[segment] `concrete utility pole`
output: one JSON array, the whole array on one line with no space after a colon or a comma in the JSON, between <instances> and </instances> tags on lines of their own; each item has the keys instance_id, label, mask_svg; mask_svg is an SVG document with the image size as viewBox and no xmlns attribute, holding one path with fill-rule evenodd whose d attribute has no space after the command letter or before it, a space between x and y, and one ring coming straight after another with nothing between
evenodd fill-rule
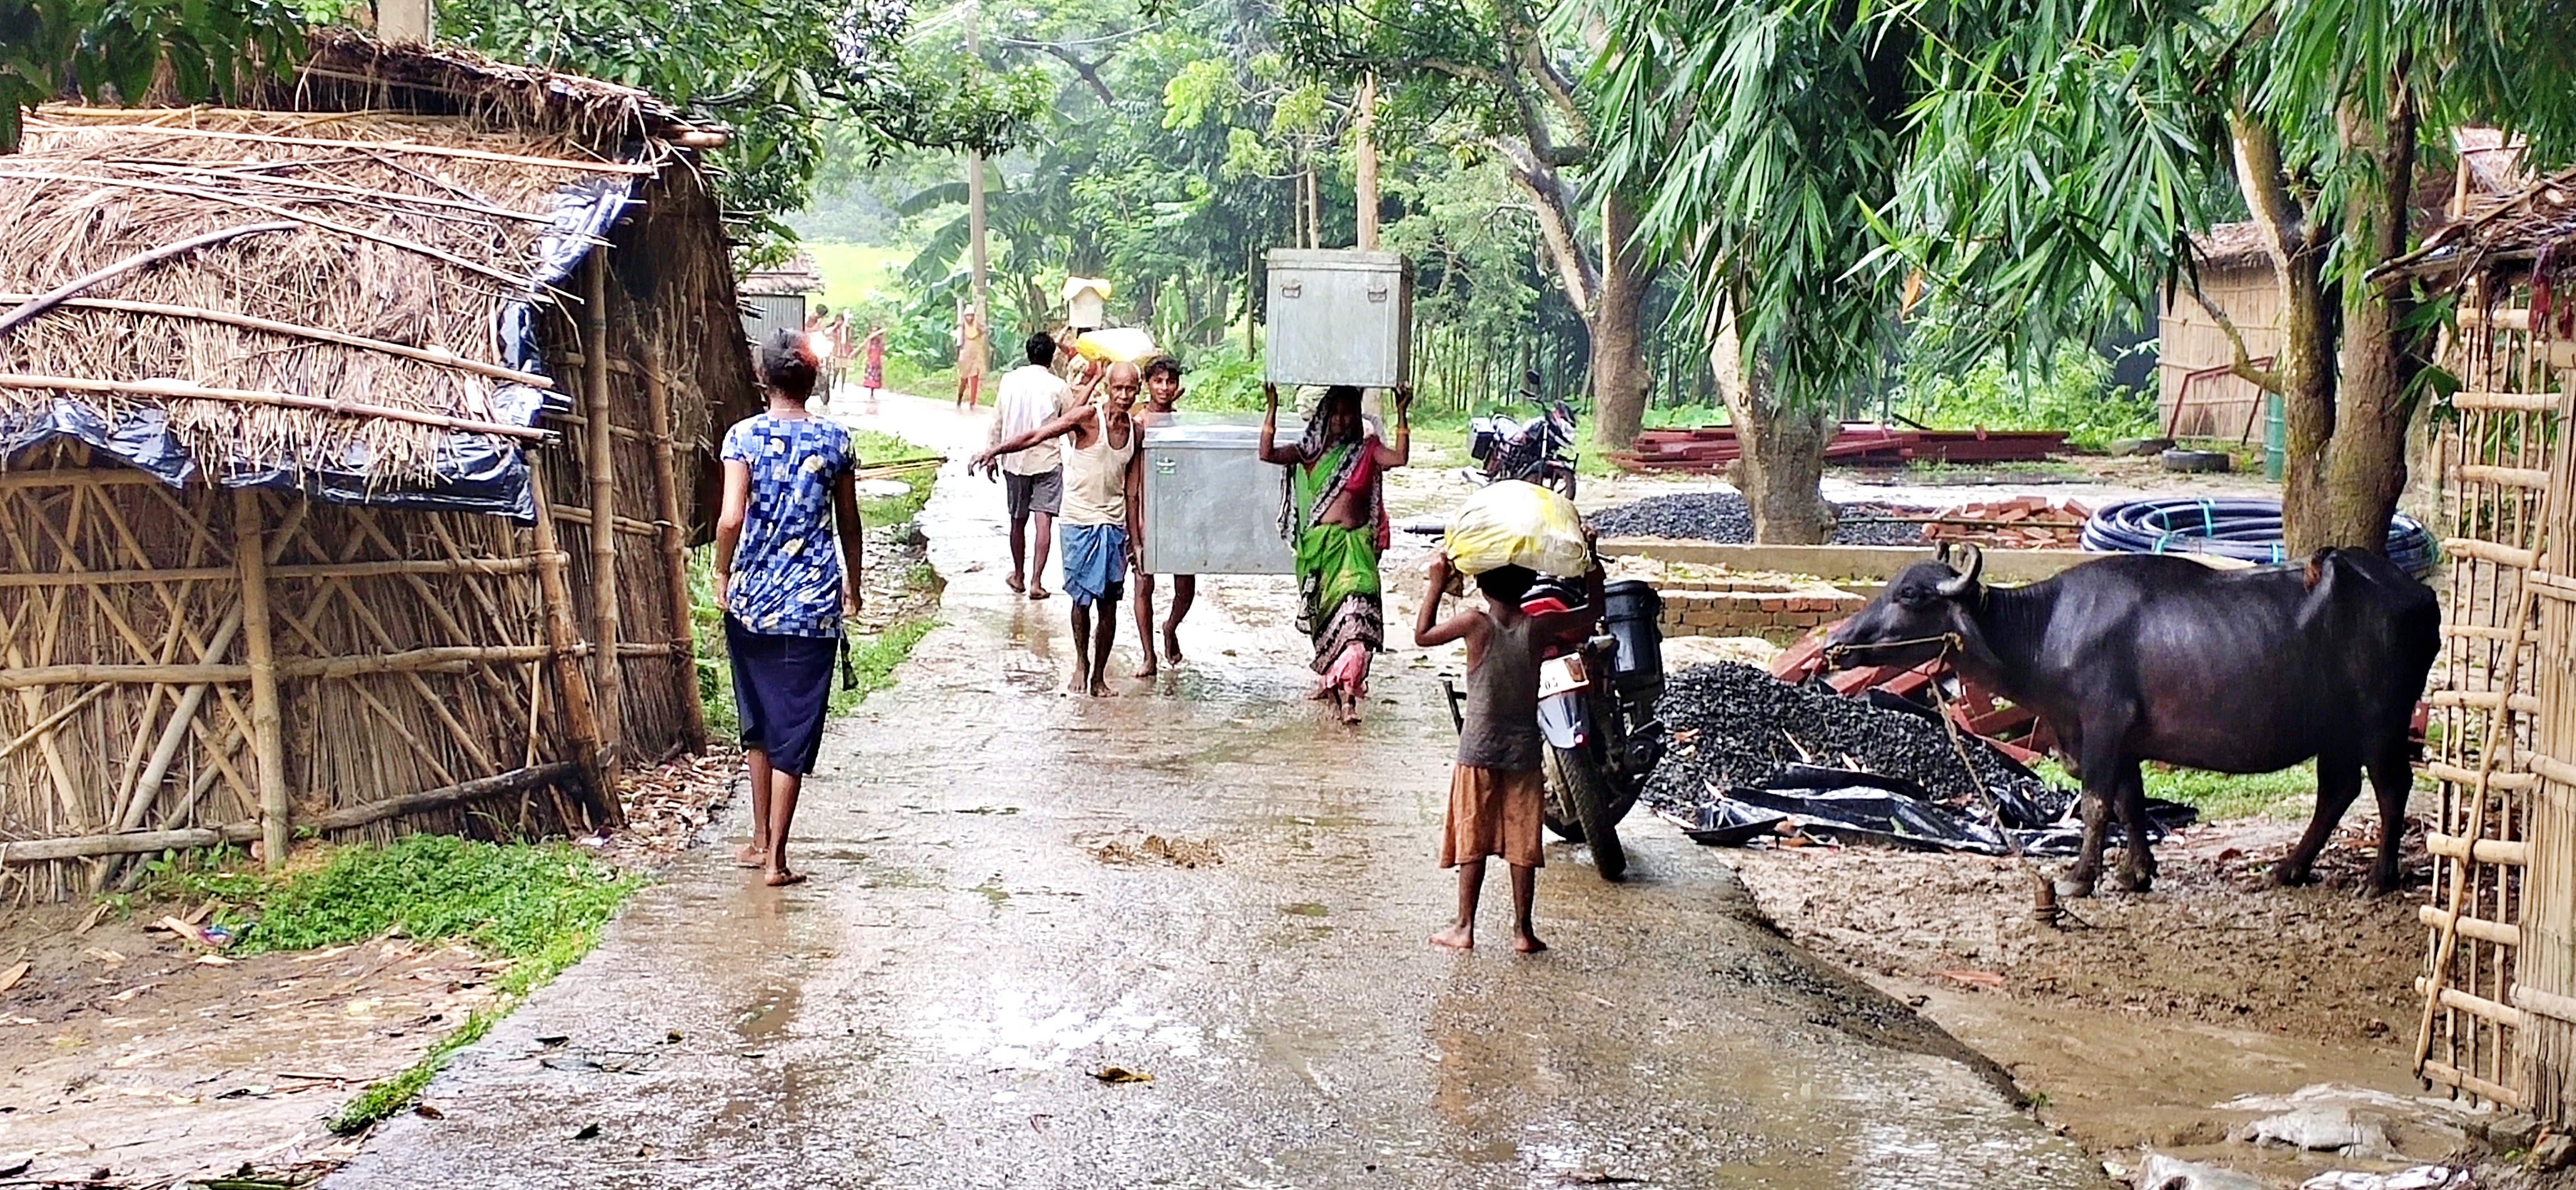
<instances>
[{"instance_id":1,"label":"concrete utility pole","mask_svg":"<svg viewBox=\"0 0 2576 1190\"><path fill-rule=\"evenodd\" d=\"M989 316L987 227L984 159L980 151L970 150L967 157L972 306L975 322L984 334L988 353L994 340ZM981 4L969 2L967 11L965 47L970 69L981 69L978 30Z\"/></svg>"},{"instance_id":2,"label":"concrete utility pole","mask_svg":"<svg viewBox=\"0 0 2576 1190\"><path fill-rule=\"evenodd\" d=\"M434 0L379 0L376 6L377 34L385 42L427 42L432 40L434 32Z\"/></svg>"},{"instance_id":3,"label":"concrete utility pole","mask_svg":"<svg viewBox=\"0 0 2576 1190\"><path fill-rule=\"evenodd\" d=\"M1365 251L1376 251L1379 246L1379 217L1378 156L1373 140L1377 106L1374 74L1363 80L1358 98L1355 125L1355 187L1357 203L1356 248Z\"/></svg>"}]
</instances>

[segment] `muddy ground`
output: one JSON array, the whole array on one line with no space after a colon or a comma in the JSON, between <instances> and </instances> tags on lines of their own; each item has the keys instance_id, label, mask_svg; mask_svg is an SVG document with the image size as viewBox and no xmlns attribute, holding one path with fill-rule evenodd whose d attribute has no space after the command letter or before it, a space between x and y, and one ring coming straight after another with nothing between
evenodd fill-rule
<instances>
[{"instance_id":1,"label":"muddy ground","mask_svg":"<svg viewBox=\"0 0 2576 1190\"><path fill-rule=\"evenodd\" d=\"M326 1123L370 1085L412 1067L442 1036L497 999L490 986L507 965L488 963L464 948L388 939L306 953L224 955L154 926L165 914L202 921L219 906L157 899L147 892L105 904L14 908L0 923L0 1186L21 1184L12 1178L143 1188L250 1166L263 1176L293 1180L320 1176L357 1153L361 1138L334 1137ZM739 750L722 741L706 754L630 768L619 786L628 828L578 841L620 867L652 873L701 843L706 828L724 812L741 774ZM936 611L937 585L920 581L926 543L910 525L872 528L868 553L868 629Z\"/></svg>"},{"instance_id":2,"label":"muddy ground","mask_svg":"<svg viewBox=\"0 0 2576 1190\"><path fill-rule=\"evenodd\" d=\"M145 897L88 905L14 909L0 929L0 981L22 961L27 972L0 994L0 1186L15 1178L143 1188L251 1167L268 1177L315 1177L355 1154L359 1140L331 1135L326 1124L372 1083L394 1076L420 1060L440 1038L498 1000L491 986L507 968L463 948L389 938L307 952L227 955L157 926L164 914L201 922L219 907ZM615 864L647 871L694 844L727 796L738 760L728 751L631 772L622 787L631 829L586 842Z\"/></svg>"},{"instance_id":3,"label":"muddy ground","mask_svg":"<svg viewBox=\"0 0 2576 1190\"><path fill-rule=\"evenodd\" d=\"M2326 1169L2393 1168L2392 1164L2260 1150L2227 1138L2262 1112L2221 1108L2228 1101L2330 1082L2411 1101L2424 1093L2409 1073L2420 998L2410 983L2423 962L2424 929L2415 922L2424 870L2420 829L2410 837L2406 892L2381 898L2362 894L2378 821L2354 815L2318 863L2319 885L2285 890L2267 886L2259 869L2286 849L2305 824L2256 818L2180 831L2160 848L2157 890L2072 902L2064 929L2034 922L2029 874L2012 860L1866 849L1794 848L1720 851L1764 911L1789 937L1902 998L2009 1071L2046 1121L2114 1161L2144 1145L2244 1168L2285 1184ZM2396 1135L2406 1158L2434 1162L2465 1152L2467 1140L2444 1110L2420 1103Z\"/></svg>"}]
</instances>

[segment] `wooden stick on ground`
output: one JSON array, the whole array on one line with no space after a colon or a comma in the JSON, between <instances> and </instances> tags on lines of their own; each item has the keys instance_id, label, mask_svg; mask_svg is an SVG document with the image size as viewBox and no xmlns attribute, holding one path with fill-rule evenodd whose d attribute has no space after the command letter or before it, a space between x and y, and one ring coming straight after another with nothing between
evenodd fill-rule
<instances>
[{"instance_id":1,"label":"wooden stick on ground","mask_svg":"<svg viewBox=\"0 0 2576 1190\"><path fill-rule=\"evenodd\" d=\"M162 260L249 235L298 230L301 224L294 222L270 222L237 226L204 234L133 255L98 268L46 293L36 296L0 318L0 336L6 336L17 326L97 284Z\"/></svg>"}]
</instances>

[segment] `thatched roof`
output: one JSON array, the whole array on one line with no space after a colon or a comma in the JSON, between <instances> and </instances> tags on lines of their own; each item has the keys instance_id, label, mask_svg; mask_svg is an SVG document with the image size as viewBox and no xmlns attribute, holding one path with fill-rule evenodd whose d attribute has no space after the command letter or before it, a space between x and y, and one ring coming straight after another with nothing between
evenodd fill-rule
<instances>
[{"instance_id":1,"label":"thatched roof","mask_svg":"<svg viewBox=\"0 0 2576 1190\"><path fill-rule=\"evenodd\" d=\"M2379 273L2464 277L2481 273L2525 274L2537 268L2560 272L2576 266L2576 168L2529 184L2516 193L2476 205L2474 214L2437 231L2419 249L2380 268Z\"/></svg>"},{"instance_id":2,"label":"thatched roof","mask_svg":"<svg viewBox=\"0 0 2576 1190\"><path fill-rule=\"evenodd\" d=\"M2269 268L2269 259L2258 225L2250 221L2219 224L2190 239L2200 268L2219 269Z\"/></svg>"},{"instance_id":3,"label":"thatched roof","mask_svg":"<svg viewBox=\"0 0 2576 1190\"><path fill-rule=\"evenodd\" d=\"M461 456L516 462L515 444L534 439L553 387L529 330L538 306L616 219L642 181L685 160L684 144L718 141L640 91L440 50L384 46L343 33L319 35L310 66L266 100L283 110L37 108L19 154L0 157L0 320L36 296L143 253L212 233L267 226L102 280L0 335L0 459L57 433L90 440L157 436L164 478L299 483L328 472L368 494L435 487L456 479Z\"/></svg>"},{"instance_id":4,"label":"thatched roof","mask_svg":"<svg viewBox=\"0 0 2576 1190\"><path fill-rule=\"evenodd\" d=\"M751 271L742 278L738 290L745 295L789 295L819 292L826 286L817 263L809 253L799 251L780 265Z\"/></svg>"},{"instance_id":5,"label":"thatched roof","mask_svg":"<svg viewBox=\"0 0 2576 1190\"><path fill-rule=\"evenodd\" d=\"M2480 204L2482 199L2498 199L2513 194L2528 186L2533 180L2525 161L2528 146L2524 139L2495 128L2478 126L2461 126L2453 130L2452 139L2455 153L2469 180L2468 190L2473 204Z\"/></svg>"}]
</instances>

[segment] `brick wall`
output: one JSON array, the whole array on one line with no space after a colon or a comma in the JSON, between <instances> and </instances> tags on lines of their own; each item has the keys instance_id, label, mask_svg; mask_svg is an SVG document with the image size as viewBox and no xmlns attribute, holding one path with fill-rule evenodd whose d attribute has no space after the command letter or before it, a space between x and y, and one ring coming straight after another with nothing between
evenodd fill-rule
<instances>
[{"instance_id":1,"label":"brick wall","mask_svg":"<svg viewBox=\"0 0 2576 1190\"><path fill-rule=\"evenodd\" d=\"M1795 584L1761 580L1717 579L1676 581L1657 585L1663 599L1662 633L1667 636L1757 636L1787 639L1854 614L1867 604L1867 598L1821 583Z\"/></svg>"}]
</instances>

